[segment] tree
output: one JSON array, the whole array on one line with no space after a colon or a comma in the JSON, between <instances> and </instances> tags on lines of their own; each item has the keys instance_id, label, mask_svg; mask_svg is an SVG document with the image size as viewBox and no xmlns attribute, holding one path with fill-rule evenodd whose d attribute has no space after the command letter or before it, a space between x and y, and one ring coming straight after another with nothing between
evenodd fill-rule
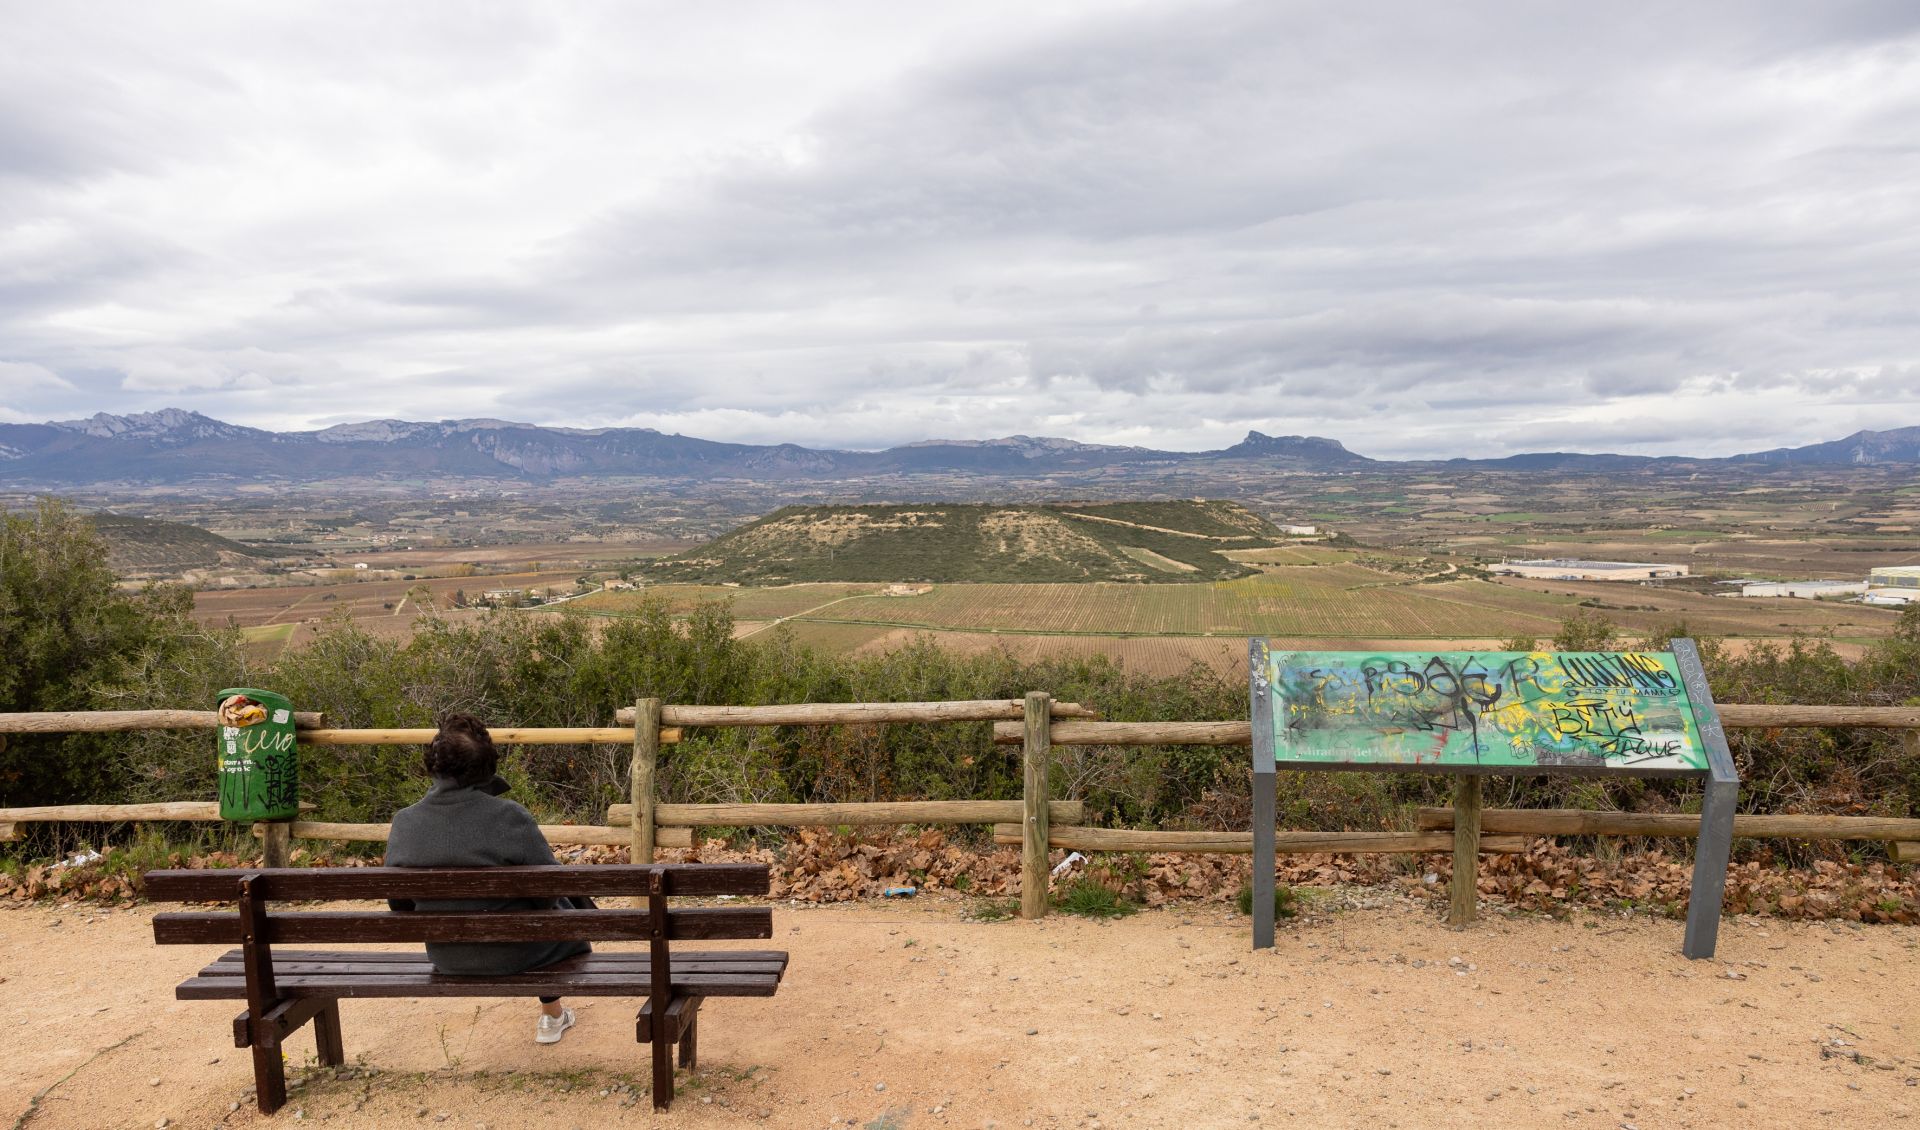
<instances>
[{"instance_id":1,"label":"tree","mask_svg":"<svg viewBox=\"0 0 1920 1130\"><path fill-rule=\"evenodd\" d=\"M134 657L184 646L195 637L204 638L192 620L192 594L178 586L150 586L133 594L120 589L107 561L107 549L89 521L57 500L42 500L32 512L5 515L0 524L0 657L0 711L19 712L98 709L97 689L120 674L121 666ZM110 794L118 787L101 759L108 738L97 734L14 736L0 751L0 805L77 801Z\"/></svg>"}]
</instances>

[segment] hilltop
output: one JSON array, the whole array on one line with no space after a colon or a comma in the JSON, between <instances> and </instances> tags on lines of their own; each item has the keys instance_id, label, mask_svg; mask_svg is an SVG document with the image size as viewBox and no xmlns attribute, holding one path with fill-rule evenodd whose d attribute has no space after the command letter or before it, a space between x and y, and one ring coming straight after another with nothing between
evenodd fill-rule
<instances>
[{"instance_id":1,"label":"hilltop","mask_svg":"<svg viewBox=\"0 0 1920 1130\"><path fill-rule=\"evenodd\" d=\"M1218 551L1280 544L1286 537L1275 526L1235 502L1193 501L1029 505L939 504L787 507L729 533L698 549L660 562L648 570L650 580L713 581L771 584L807 581L1052 582L1103 581L1163 582L1212 581L1247 575L1255 570L1227 559Z\"/></svg>"},{"instance_id":2,"label":"hilltop","mask_svg":"<svg viewBox=\"0 0 1920 1130\"><path fill-rule=\"evenodd\" d=\"M105 513L91 515L92 524L107 543L110 567L123 576L177 572L187 569L238 566L258 568L261 560L273 558L275 553L237 542L192 525Z\"/></svg>"}]
</instances>

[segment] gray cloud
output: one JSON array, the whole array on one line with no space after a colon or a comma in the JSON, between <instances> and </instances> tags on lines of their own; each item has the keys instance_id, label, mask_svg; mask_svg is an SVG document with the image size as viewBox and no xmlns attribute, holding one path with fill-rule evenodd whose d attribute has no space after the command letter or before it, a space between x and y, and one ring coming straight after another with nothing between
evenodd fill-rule
<instances>
[{"instance_id":1,"label":"gray cloud","mask_svg":"<svg viewBox=\"0 0 1920 1130\"><path fill-rule=\"evenodd\" d=\"M879 3L813 10L769 3L695 9L336 4L248 9L23 9L0 42L0 416L34 419L177 405L280 428L376 417L508 416L559 425L645 424L714 438L849 447L1020 432L1191 449L1234 442L1246 430L1330 434L1369 454L1418 457L1549 448L1725 453L1920 421L1920 198L1920 11L1905 3L1639 5L1587 10L1513 2L1334 11L1301 5L1137 2L907 12Z\"/></svg>"}]
</instances>

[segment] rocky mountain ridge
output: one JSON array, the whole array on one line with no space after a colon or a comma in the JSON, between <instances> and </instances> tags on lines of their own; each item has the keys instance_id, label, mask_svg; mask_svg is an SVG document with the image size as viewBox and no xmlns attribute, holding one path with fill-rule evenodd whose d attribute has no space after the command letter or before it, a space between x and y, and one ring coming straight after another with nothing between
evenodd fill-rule
<instances>
[{"instance_id":1,"label":"rocky mountain ridge","mask_svg":"<svg viewBox=\"0 0 1920 1130\"><path fill-rule=\"evenodd\" d=\"M1846 465L1920 464L1920 426L1860 433L1832 442L1714 459L1575 453L1530 453L1495 459L1396 462L1370 459L1327 437L1249 433L1240 443L1219 450L1184 452L1021 435L979 440L927 440L875 452L719 442L643 428L557 428L493 419L424 421L374 420L303 432L276 432L236 425L177 408L154 412L30 424L0 424L0 483L33 486L238 480L293 483L344 478L456 477L522 479L625 476L696 480L828 481L890 475L1026 476L1176 467L1223 473L1247 470L1327 471L1465 466L1499 470L1603 473L1652 467L1734 463Z\"/></svg>"}]
</instances>

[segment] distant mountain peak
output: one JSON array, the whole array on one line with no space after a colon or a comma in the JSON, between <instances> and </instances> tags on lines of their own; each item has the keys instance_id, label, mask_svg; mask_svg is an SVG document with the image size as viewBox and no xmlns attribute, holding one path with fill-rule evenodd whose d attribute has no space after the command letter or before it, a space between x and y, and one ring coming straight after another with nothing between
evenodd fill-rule
<instances>
[{"instance_id":1,"label":"distant mountain peak","mask_svg":"<svg viewBox=\"0 0 1920 1130\"><path fill-rule=\"evenodd\" d=\"M917 449L946 447L975 449L990 448L1011 450L1030 458L1073 452L1112 452L1145 450L1140 448L1118 445L1091 444L1060 437L1035 437L1022 434L981 440L933 439L903 444L896 449Z\"/></svg>"},{"instance_id":2,"label":"distant mountain peak","mask_svg":"<svg viewBox=\"0 0 1920 1130\"><path fill-rule=\"evenodd\" d=\"M311 433L315 440L322 443L346 443L363 442L386 443L399 442L433 428L431 424L392 419L377 419L336 425Z\"/></svg>"},{"instance_id":3,"label":"distant mountain peak","mask_svg":"<svg viewBox=\"0 0 1920 1130\"><path fill-rule=\"evenodd\" d=\"M1245 438L1238 444L1217 453L1224 457L1277 457L1300 458L1345 464L1354 463L1370 463L1375 461L1350 451L1339 441L1325 437L1296 435L1272 436L1256 430L1249 430Z\"/></svg>"},{"instance_id":4,"label":"distant mountain peak","mask_svg":"<svg viewBox=\"0 0 1920 1130\"><path fill-rule=\"evenodd\" d=\"M98 438L138 438L182 440L254 434L255 430L213 419L196 412L174 408L168 408L153 412L118 415L100 412L89 418L50 422L50 426Z\"/></svg>"}]
</instances>

